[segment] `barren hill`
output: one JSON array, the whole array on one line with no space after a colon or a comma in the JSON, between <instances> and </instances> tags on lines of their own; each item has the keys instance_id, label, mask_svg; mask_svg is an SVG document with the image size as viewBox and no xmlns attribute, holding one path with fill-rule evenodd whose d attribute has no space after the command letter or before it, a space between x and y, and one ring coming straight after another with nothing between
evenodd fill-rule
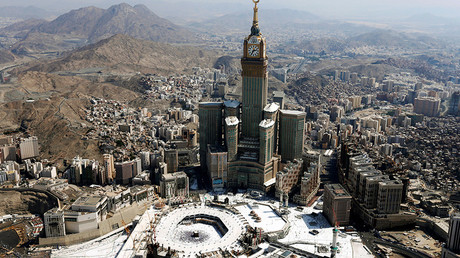
<instances>
[{"instance_id":1,"label":"barren hill","mask_svg":"<svg viewBox=\"0 0 460 258\"><path fill-rule=\"evenodd\" d=\"M398 32L390 30L376 30L371 32L362 34L348 39L349 43L364 44L374 46L399 47L408 49L413 48L417 49L422 48L426 48L439 47L441 42L424 34Z\"/></svg>"},{"instance_id":2,"label":"barren hill","mask_svg":"<svg viewBox=\"0 0 460 258\"><path fill-rule=\"evenodd\" d=\"M275 27L280 27L291 26L294 24L303 24L317 22L322 19L321 18L311 13L304 11L285 9L265 9L260 12L260 26L265 30ZM188 26L206 32L213 32L222 30L229 31L237 30L242 31L246 31L250 28L248 22L252 20L253 16L253 11L249 11L242 13L235 13L223 15L219 17L209 19L204 22L192 23Z\"/></svg>"},{"instance_id":3,"label":"barren hill","mask_svg":"<svg viewBox=\"0 0 460 258\"><path fill-rule=\"evenodd\" d=\"M63 159L69 159L76 155L96 157L100 156L97 142L93 140L81 140L88 130L81 125L85 122L85 107L90 105L88 100L90 96L121 101L131 101L137 99L139 94L127 89L107 83L95 83L78 77L66 76L36 72L27 72L19 76L16 90L29 94L51 92L51 97L33 102L17 101L10 102L0 105L0 132L21 129L38 136L41 150L41 157L57 162Z\"/></svg>"},{"instance_id":4,"label":"barren hill","mask_svg":"<svg viewBox=\"0 0 460 258\"><path fill-rule=\"evenodd\" d=\"M62 36L69 44L69 38L78 41L85 41L92 43L112 36L116 34L125 34L137 38L161 42L180 43L201 41L197 35L169 21L158 16L145 6L141 5L131 6L126 3L115 5L107 9L103 9L95 7L88 7L82 8L68 12L51 21L33 19L17 23L5 28L0 29L0 35L22 40L26 40L30 34L34 34L36 43L40 45L42 39L46 44L46 39L49 35ZM68 46L74 47L73 43Z\"/></svg>"},{"instance_id":5,"label":"barren hill","mask_svg":"<svg viewBox=\"0 0 460 258\"><path fill-rule=\"evenodd\" d=\"M103 9L95 7L87 7L74 10L60 16L52 21L48 21L39 19L32 19L14 24L0 30L0 36L7 38L10 44L14 46L8 49L15 54L26 55L47 52L58 52L73 49L108 38L116 34L124 34L135 38L159 42L178 43L190 43L201 42L200 37L195 33L190 31L156 15L144 5L131 6L123 3L123 4L114 5L107 9Z\"/></svg>"},{"instance_id":6,"label":"barren hill","mask_svg":"<svg viewBox=\"0 0 460 258\"><path fill-rule=\"evenodd\" d=\"M67 71L72 71L90 68L103 68L112 71L119 71L123 72L130 71L164 74L186 71L196 66L207 67L212 67L217 59L217 52L209 51L204 51L197 48L181 46L176 46L144 40L140 40L124 35L116 35L94 44L86 46L71 53L65 57L48 63L43 63L31 68L31 70L46 72Z\"/></svg>"}]
</instances>

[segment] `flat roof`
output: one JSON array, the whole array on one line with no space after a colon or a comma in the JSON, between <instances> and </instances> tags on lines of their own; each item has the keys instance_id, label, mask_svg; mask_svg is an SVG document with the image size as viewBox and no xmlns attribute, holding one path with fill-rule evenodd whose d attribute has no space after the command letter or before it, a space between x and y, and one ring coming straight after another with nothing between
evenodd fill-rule
<instances>
[{"instance_id":1,"label":"flat roof","mask_svg":"<svg viewBox=\"0 0 460 258\"><path fill-rule=\"evenodd\" d=\"M292 110L280 110L281 113L285 115L289 115L302 116L306 116L306 113L302 111Z\"/></svg>"},{"instance_id":2,"label":"flat roof","mask_svg":"<svg viewBox=\"0 0 460 258\"><path fill-rule=\"evenodd\" d=\"M386 185L402 185L402 182L401 182L397 180L386 180L379 182L379 184Z\"/></svg>"},{"instance_id":3,"label":"flat roof","mask_svg":"<svg viewBox=\"0 0 460 258\"><path fill-rule=\"evenodd\" d=\"M199 106L221 106L224 104L221 102L201 102L200 101Z\"/></svg>"},{"instance_id":4,"label":"flat roof","mask_svg":"<svg viewBox=\"0 0 460 258\"><path fill-rule=\"evenodd\" d=\"M89 196L87 197L81 197L76 200L72 205L77 205L94 206L96 205L105 197L101 196Z\"/></svg>"},{"instance_id":5,"label":"flat roof","mask_svg":"<svg viewBox=\"0 0 460 258\"><path fill-rule=\"evenodd\" d=\"M345 189L342 185L338 184L327 184L329 185L325 185L325 188L329 189L332 194L337 197L351 197L351 196Z\"/></svg>"},{"instance_id":6,"label":"flat roof","mask_svg":"<svg viewBox=\"0 0 460 258\"><path fill-rule=\"evenodd\" d=\"M240 104L240 102L236 100L228 100L224 102L224 106L226 107L233 108L237 108Z\"/></svg>"},{"instance_id":7,"label":"flat roof","mask_svg":"<svg viewBox=\"0 0 460 258\"><path fill-rule=\"evenodd\" d=\"M274 98L279 97L285 97L286 94L282 91L274 91L273 93L273 97L276 97Z\"/></svg>"},{"instance_id":8,"label":"flat roof","mask_svg":"<svg viewBox=\"0 0 460 258\"><path fill-rule=\"evenodd\" d=\"M216 153L227 152L225 148L222 146L212 145L208 145L208 148L211 153Z\"/></svg>"}]
</instances>

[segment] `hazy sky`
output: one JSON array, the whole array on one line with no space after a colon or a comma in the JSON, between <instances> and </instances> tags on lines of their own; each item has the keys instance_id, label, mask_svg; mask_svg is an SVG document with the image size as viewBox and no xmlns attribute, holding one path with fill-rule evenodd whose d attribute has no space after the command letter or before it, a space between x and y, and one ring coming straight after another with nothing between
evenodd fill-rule
<instances>
[{"instance_id":1,"label":"hazy sky","mask_svg":"<svg viewBox=\"0 0 460 258\"><path fill-rule=\"evenodd\" d=\"M455 17L460 18L460 0L261 0L260 4L261 8L283 8L298 9L307 11L330 18L338 17L351 19L355 18L372 17L382 18L389 17L407 16L429 12L436 15ZM145 4L154 11L156 6L161 6L160 11L169 3L187 2L189 7L189 5L201 5L202 9L207 2L210 7L216 4L227 4L231 3L231 7L227 8L229 12L234 12L247 6L251 6L251 0L152 0L78 0L37 0L33 1L29 0L0 0L0 6L9 6L13 5L22 6L27 6L31 5L50 10L63 12L68 10L86 6L93 5L100 7L105 7L122 2L133 4L140 3ZM182 5L172 4L176 7Z\"/></svg>"}]
</instances>

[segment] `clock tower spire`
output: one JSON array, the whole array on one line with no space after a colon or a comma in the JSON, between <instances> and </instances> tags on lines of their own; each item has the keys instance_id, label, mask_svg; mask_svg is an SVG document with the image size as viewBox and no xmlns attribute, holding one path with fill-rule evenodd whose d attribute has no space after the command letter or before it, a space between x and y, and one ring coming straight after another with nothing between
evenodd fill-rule
<instances>
[{"instance_id":1,"label":"clock tower spire","mask_svg":"<svg viewBox=\"0 0 460 258\"><path fill-rule=\"evenodd\" d=\"M258 4L260 0L253 0L254 4L255 4L254 11L253 21L253 25L251 29L251 35L261 36L260 35L259 23L258 18L258 9L257 4Z\"/></svg>"},{"instance_id":2,"label":"clock tower spire","mask_svg":"<svg viewBox=\"0 0 460 258\"><path fill-rule=\"evenodd\" d=\"M241 60L242 68L243 87L242 98L242 111L243 115L242 120L242 136L249 138L259 138L259 124L263 119L263 112L264 108L267 104L268 86L268 73L267 71L268 59L266 55L266 50L265 38L263 38L259 28L258 11L258 4L260 0L252 0L255 5L253 23L251 29L251 33L244 41L244 52Z\"/></svg>"}]
</instances>

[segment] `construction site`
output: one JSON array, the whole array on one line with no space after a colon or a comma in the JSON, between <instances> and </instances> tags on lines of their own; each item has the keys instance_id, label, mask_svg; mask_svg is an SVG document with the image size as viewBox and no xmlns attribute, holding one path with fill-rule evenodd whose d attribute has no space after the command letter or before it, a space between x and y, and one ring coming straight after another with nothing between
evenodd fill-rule
<instances>
[{"instance_id":1,"label":"construction site","mask_svg":"<svg viewBox=\"0 0 460 258\"><path fill-rule=\"evenodd\" d=\"M3 216L1 220L8 220L1 224L0 231L0 255L16 255L16 251L15 249L27 244L31 243L36 240L42 230L44 226L41 218L34 215L29 215L21 216L17 215L13 216L9 215L7 216Z\"/></svg>"},{"instance_id":2,"label":"construction site","mask_svg":"<svg viewBox=\"0 0 460 258\"><path fill-rule=\"evenodd\" d=\"M154 204L141 216L136 218L133 222L106 235L82 244L64 247L52 250L52 257L90 256L109 257L176 257L285 257L280 254L291 254L303 257L373 257L364 246L356 232L342 232L337 225L333 228L322 214L312 207L322 202L321 197L310 207L303 207L279 202L273 199L262 198L256 199L241 193L242 194L212 196L208 194L200 194L201 201L172 207L159 203Z\"/></svg>"}]
</instances>

